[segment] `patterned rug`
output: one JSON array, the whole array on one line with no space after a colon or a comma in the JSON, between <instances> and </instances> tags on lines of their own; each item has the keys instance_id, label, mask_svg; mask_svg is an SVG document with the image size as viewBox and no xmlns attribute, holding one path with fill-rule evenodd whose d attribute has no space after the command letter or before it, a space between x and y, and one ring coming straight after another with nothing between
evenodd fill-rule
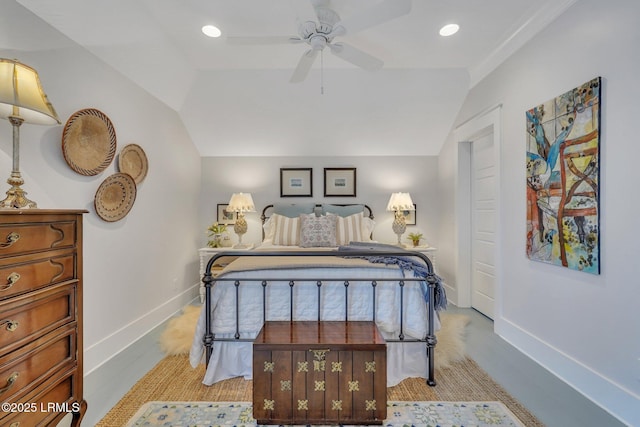
<instances>
[{"instance_id":1,"label":"patterned rug","mask_svg":"<svg viewBox=\"0 0 640 427\"><path fill-rule=\"evenodd\" d=\"M388 406L388 418L382 426L398 426L407 427L412 426L457 427L496 427L507 426L526 427L500 402L421 402L389 401ZM147 402L131 419L126 427L149 426L195 427L231 426L244 427L257 426L252 416L252 407L250 402Z\"/></svg>"}]
</instances>

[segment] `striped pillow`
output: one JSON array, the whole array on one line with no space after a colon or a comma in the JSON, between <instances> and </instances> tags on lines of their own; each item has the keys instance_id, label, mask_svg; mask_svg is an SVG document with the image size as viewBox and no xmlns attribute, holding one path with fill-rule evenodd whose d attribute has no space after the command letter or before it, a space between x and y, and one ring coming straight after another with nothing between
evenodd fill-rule
<instances>
[{"instance_id":1,"label":"striped pillow","mask_svg":"<svg viewBox=\"0 0 640 427\"><path fill-rule=\"evenodd\" d=\"M278 214L274 214L271 216L273 235L273 245L294 246L298 246L300 241L300 221L299 217L291 218ZM310 214L314 216L316 214Z\"/></svg>"},{"instance_id":2,"label":"striped pillow","mask_svg":"<svg viewBox=\"0 0 640 427\"><path fill-rule=\"evenodd\" d=\"M363 213L362 212L344 217L337 216L336 239L338 245L346 245L353 241L359 242L364 240L362 231Z\"/></svg>"}]
</instances>

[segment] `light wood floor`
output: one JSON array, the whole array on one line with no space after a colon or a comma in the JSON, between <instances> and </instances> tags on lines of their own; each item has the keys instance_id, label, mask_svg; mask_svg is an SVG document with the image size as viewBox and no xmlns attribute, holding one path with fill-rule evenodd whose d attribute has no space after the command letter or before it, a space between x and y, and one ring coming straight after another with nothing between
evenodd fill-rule
<instances>
[{"instance_id":1,"label":"light wood floor","mask_svg":"<svg viewBox=\"0 0 640 427\"><path fill-rule=\"evenodd\" d=\"M538 419L550 427L612 427L625 426L622 423L512 346L493 332L493 322L476 310L457 308L451 305L447 311L468 314L471 319L467 334L466 347L467 354L474 360L513 396L526 406Z\"/></svg>"},{"instance_id":2,"label":"light wood floor","mask_svg":"<svg viewBox=\"0 0 640 427\"><path fill-rule=\"evenodd\" d=\"M462 309L451 306L448 311L470 315L471 321L468 327L467 342L467 353L486 371L509 392L522 403L539 419L550 427L614 427L624 425L557 378L493 333L493 322L473 309ZM162 327L158 327L124 352L106 363L104 367L90 374L85 377L85 397L89 404L88 411L83 421L82 426L95 425L122 397L139 379L163 358L157 343Z\"/></svg>"}]
</instances>

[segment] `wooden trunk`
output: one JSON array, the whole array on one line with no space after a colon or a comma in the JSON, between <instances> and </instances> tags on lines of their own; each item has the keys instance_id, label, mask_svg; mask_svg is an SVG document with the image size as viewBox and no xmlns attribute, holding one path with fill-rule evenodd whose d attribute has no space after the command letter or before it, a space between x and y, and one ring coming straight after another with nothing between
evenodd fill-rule
<instances>
[{"instance_id":1,"label":"wooden trunk","mask_svg":"<svg viewBox=\"0 0 640 427\"><path fill-rule=\"evenodd\" d=\"M360 321L321 321L275 321L266 322L253 344L253 415L259 424L382 424L386 417L386 345L374 322Z\"/></svg>"}]
</instances>

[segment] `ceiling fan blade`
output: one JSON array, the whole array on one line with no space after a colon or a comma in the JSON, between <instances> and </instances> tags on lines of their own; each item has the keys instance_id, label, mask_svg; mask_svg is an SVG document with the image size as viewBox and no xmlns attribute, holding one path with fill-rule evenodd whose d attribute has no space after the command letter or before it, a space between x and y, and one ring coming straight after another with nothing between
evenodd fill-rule
<instances>
[{"instance_id":1,"label":"ceiling fan blade","mask_svg":"<svg viewBox=\"0 0 640 427\"><path fill-rule=\"evenodd\" d=\"M226 40L228 44L237 45L263 45L286 44L293 44L303 42L299 37L289 36L228 36Z\"/></svg>"},{"instance_id":2,"label":"ceiling fan blade","mask_svg":"<svg viewBox=\"0 0 640 427\"><path fill-rule=\"evenodd\" d=\"M381 60L363 51L345 43L333 43L328 45L330 48L332 53L344 60L366 70L373 71L378 70L383 67L384 62Z\"/></svg>"},{"instance_id":3,"label":"ceiling fan blade","mask_svg":"<svg viewBox=\"0 0 640 427\"><path fill-rule=\"evenodd\" d=\"M385 0L367 9L362 12L346 18L334 26L334 31L336 35L353 34L371 27L378 25L409 13L411 9L411 0Z\"/></svg>"},{"instance_id":4,"label":"ceiling fan blade","mask_svg":"<svg viewBox=\"0 0 640 427\"><path fill-rule=\"evenodd\" d=\"M316 7L316 0L296 0L292 2L294 10L296 14L297 20L299 25L307 21L316 22L318 19Z\"/></svg>"},{"instance_id":5,"label":"ceiling fan blade","mask_svg":"<svg viewBox=\"0 0 640 427\"><path fill-rule=\"evenodd\" d=\"M296 83L301 82L305 79L309 72L311 67L312 66L319 51L314 49L310 49L302 55L294 72L290 80L291 83Z\"/></svg>"}]
</instances>

